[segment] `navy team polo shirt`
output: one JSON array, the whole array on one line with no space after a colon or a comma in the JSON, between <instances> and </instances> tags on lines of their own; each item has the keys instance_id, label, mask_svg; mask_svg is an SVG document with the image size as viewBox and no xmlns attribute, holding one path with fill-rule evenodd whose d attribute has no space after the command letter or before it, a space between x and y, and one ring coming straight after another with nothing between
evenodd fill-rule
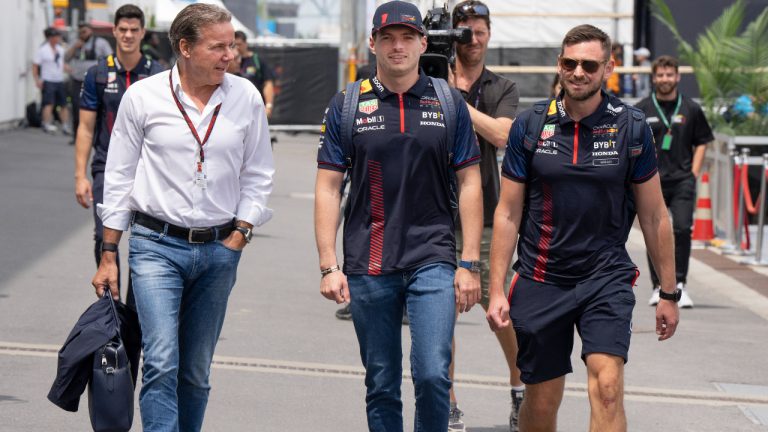
<instances>
[{"instance_id":1,"label":"navy team polo shirt","mask_svg":"<svg viewBox=\"0 0 768 432\"><path fill-rule=\"evenodd\" d=\"M106 61L108 66L113 62L114 72L108 72L106 83L100 84L95 81L99 64L90 67L85 75L81 92L80 109L98 112L94 130L93 140L94 154L91 165L92 173L104 172L111 133L115 121L120 102L128 87L137 81L163 71L163 67L157 62L152 61L143 56L139 62L131 71L127 71L119 62L116 56L112 55L107 57ZM103 96L99 98L101 91Z\"/></svg>"},{"instance_id":2,"label":"navy team polo shirt","mask_svg":"<svg viewBox=\"0 0 768 432\"><path fill-rule=\"evenodd\" d=\"M388 90L375 78L361 82L361 93L354 121L351 183L344 223L344 273L375 275L411 270L437 262L456 264L453 212L450 203L449 170L459 170L480 162L480 154L468 111L459 92L453 89L451 93L457 109L457 128L453 148L449 149L442 110L435 91L428 77L422 73L415 85L402 95ZM318 168L344 172L347 168L341 144L341 115L344 93L338 93L331 101L325 115L318 154Z\"/></svg>"},{"instance_id":3,"label":"navy team polo shirt","mask_svg":"<svg viewBox=\"0 0 768 432\"><path fill-rule=\"evenodd\" d=\"M568 285L582 281L599 271L634 267L625 246L635 215L630 185L626 182L641 183L650 179L657 171L656 158L650 128L644 127L642 153L636 159L633 172L628 177L629 161L628 142L621 142L617 119L627 109L620 100L602 92L602 102L594 113L578 122L571 119L563 108L561 95L550 104L545 125L541 133L536 152L531 154L524 151L523 138L532 110L527 110L517 118L510 134L501 174L510 180L526 183L525 204L518 246L518 259L513 268L522 275L541 282Z\"/></svg>"}]
</instances>

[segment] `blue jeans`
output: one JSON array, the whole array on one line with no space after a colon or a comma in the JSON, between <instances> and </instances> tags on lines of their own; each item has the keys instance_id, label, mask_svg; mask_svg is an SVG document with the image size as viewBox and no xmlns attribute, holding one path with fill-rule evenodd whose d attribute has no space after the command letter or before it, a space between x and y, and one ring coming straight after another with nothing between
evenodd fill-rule
<instances>
[{"instance_id":1,"label":"blue jeans","mask_svg":"<svg viewBox=\"0 0 768 432\"><path fill-rule=\"evenodd\" d=\"M448 372L451 361L451 345L455 321L454 266L446 263L438 263L424 266L414 271L392 273L380 276L348 275L352 316L360 348L361 359L366 371L366 400L369 431L394 432L403 430L402 404L401 397L402 363L401 325L403 308L407 305L411 336L411 371L415 389L416 407L414 431L446 431L448 426L450 381Z\"/></svg>"},{"instance_id":2,"label":"blue jeans","mask_svg":"<svg viewBox=\"0 0 768 432\"><path fill-rule=\"evenodd\" d=\"M183 239L168 236L134 223L131 229L129 263L141 329L144 354L142 386L139 400L144 432L200 431L210 390L209 375L214 349L222 328L229 294L235 282L237 266L242 252L227 248L219 242L192 245Z\"/></svg>"}]
</instances>

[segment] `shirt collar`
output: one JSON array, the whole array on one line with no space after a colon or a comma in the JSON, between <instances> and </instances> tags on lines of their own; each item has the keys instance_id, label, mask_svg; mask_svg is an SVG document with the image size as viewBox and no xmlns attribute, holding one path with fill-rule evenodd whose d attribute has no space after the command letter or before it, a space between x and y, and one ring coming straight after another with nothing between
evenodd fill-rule
<instances>
[{"instance_id":1,"label":"shirt collar","mask_svg":"<svg viewBox=\"0 0 768 432\"><path fill-rule=\"evenodd\" d=\"M217 105L223 101L232 87L232 78L229 73L225 73L224 78L222 82L213 93L207 105L209 106L213 105ZM182 88L180 81L180 77L178 67L178 63L175 63L171 70L173 85L174 86L173 90L182 101L193 106L195 106L188 101L188 98Z\"/></svg>"},{"instance_id":2,"label":"shirt collar","mask_svg":"<svg viewBox=\"0 0 768 432\"><path fill-rule=\"evenodd\" d=\"M586 117L582 118L579 122L585 126L591 128L595 126L600 122L606 111L610 110L616 114L624 108L622 103L616 98L610 97L602 88L600 91L601 97L601 101L597 108L593 113ZM565 110L562 100L565 91L562 91L556 98L556 105L558 117L560 125L565 125L570 122L575 122L569 116ZM611 108L608 107L610 102Z\"/></svg>"},{"instance_id":3,"label":"shirt collar","mask_svg":"<svg viewBox=\"0 0 768 432\"><path fill-rule=\"evenodd\" d=\"M131 72L140 73L146 70L148 61L146 57L142 55L139 61ZM116 55L112 54L116 69L118 73L124 73L127 71L120 62ZM174 82L177 82L178 78L177 76L174 80Z\"/></svg>"},{"instance_id":4,"label":"shirt collar","mask_svg":"<svg viewBox=\"0 0 768 432\"><path fill-rule=\"evenodd\" d=\"M425 73L420 68L419 74L419 78L413 86L405 92L418 97L422 96L429 84L429 79ZM374 76L371 80L373 87L373 89L377 96L382 100L396 93L389 90L379 81L377 76Z\"/></svg>"}]
</instances>

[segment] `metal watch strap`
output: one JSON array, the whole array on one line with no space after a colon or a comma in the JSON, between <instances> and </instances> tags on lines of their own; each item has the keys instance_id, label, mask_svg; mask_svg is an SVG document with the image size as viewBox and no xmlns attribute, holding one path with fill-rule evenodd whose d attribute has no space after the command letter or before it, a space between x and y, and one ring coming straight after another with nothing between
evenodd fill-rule
<instances>
[{"instance_id":1,"label":"metal watch strap","mask_svg":"<svg viewBox=\"0 0 768 432\"><path fill-rule=\"evenodd\" d=\"M329 274L341 270L339 264L335 265L325 269L321 269L321 277L324 277Z\"/></svg>"},{"instance_id":2,"label":"metal watch strap","mask_svg":"<svg viewBox=\"0 0 768 432\"><path fill-rule=\"evenodd\" d=\"M118 250L118 246L116 243L112 243L102 242L101 247L101 252L117 252Z\"/></svg>"}]
</instances>

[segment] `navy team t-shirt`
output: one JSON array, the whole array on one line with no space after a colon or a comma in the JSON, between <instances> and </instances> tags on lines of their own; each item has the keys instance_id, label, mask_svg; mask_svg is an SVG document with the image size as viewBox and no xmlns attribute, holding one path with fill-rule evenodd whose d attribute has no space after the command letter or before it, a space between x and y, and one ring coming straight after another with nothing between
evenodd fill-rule
<instances>
[{"instance_id":1,"label":"navy team t-shirt","mask_svg":"<svg viewBox=\"0 0 768 432\"><path fill-rule=\"evenodd\" d=\"M453 148L449 148L442 110L434 88L428 77L422 73L415 85L402 95L387 90L376 78L362 82L359 103L355 113L352 149L351 185L345 215L343 240L345 273L375 275L416 269L425 265L440 262L455 264L455 228L451 204L450 173L480 162L479 150L468 111L458 91L451 90L457 110L456 133ZM331 101L325 115L317 160L319 168L343 172L347 170L345 155L341 145L341 115L344 93L338 93Z\"/></svg>"}]
</instances>

